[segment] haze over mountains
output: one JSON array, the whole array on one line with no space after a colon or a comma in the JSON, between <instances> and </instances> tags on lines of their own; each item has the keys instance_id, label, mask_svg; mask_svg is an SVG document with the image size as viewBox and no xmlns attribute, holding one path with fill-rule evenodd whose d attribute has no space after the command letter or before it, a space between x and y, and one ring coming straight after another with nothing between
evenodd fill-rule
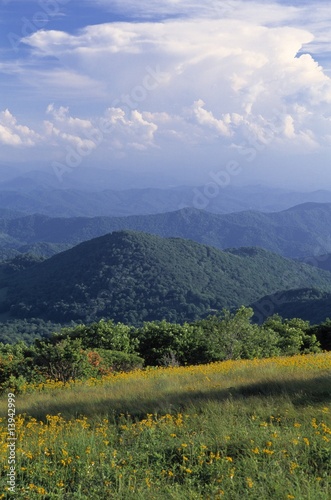
<instances>
[{"instance_id":1,"label":"haze over mountains","mask_svg":"<svg viewBox=\"0 0 331 500\"><path fill-rule=\"evenodd\" d=\"M80 168L74 169L59 180L53 172L34 171L14 177L0 183L0 208L9 209L27 214L37 213L53 217L100 216L120 216L153 214L174 211L187 207L205 210L214 213L230 213L239 211L252 210L267 212L280 211L305 202L331 203L331 191L321 190L310 192L302 192L286 189L274 188L257 185L247 186L236 186L230 179L215 181L215 176L207 175L199 185L182 185L173 177L151 172L139 174L131 172L113 171Z\"/></svg>"},{"instance_id":2,"label":"haze over mountains","mask_svg":"<svg viewBox=\"0 0 331 500\"><path fill-rule=\"evenodd\" d=\"M121 217L69 218L52 218L41 215L35 215L19 217L9 212L0 211L0 248L4 256L13 256L18 252L23 253L28 252L47 257L66 249L83 241L115 231L126 229L140 231L165 237L179 237L210 245L220 249L245 246L258 246L287 257L309 259L331 251L331 204L306 203L280 212L266 213L251 211L226 214L216 214L191 208L187 208L167 213Z\"/></svg>"},{"instance_id":3,"label":"haze over mountains","mask_svg":"<svg viewBox=\"0 0 331 500\"><path fill-rule=\"evenodd\" d=\"M34 318L61 323L76 321L89 322L104 317L135 324L148 320L163 319L182 321L204 316L223 307L236 308L243 304L254 304L256 322L276 312L320 322L331 314L331 192L321 190L309 193L255 186L214 186L214 191L209 186L171 186L177 181L164 177L162 189L158 178L149 177L150 187L146 187L146 179L117 172L92 178L90 172L76 171L59 183L55 176L39 171L5 179L0 184L0 261L8 260L0 266L0 321ZM282 257L300 260L323 270L318 270ZM23 257L27 253L36 257Z\"/></svg>"}]
</instances>

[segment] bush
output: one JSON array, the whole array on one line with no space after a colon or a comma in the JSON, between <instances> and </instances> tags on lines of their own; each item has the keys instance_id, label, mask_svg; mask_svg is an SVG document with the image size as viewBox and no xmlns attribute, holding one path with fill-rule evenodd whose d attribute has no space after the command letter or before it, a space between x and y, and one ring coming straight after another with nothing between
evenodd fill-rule
<instances>
[{"instance_id":1,"label":"bush","mask_svg":"<svg viewBox=\"0 0 331 500\"><path fill-rule=\"evenodd\" d=\"M118 351L109 350L103 349L95 349L95 350L87 352L87 357L88 361L96 370L96 375L104 375L109 373L122 371L126 372L143 367L144 361L142 358L135 354L130 354Z\"/></svg>"},{"instance_id":2,"label":"bush","mask_svg":"<svg viewBox=\"0 0 331 500\"><path fill-rule=\"evenodd\" d=\"M36 341L37 347L34 359L35 365L39 372L43 374L46 379L52 379L66 383L66 382L91 375L91 367L86 354L82 348L82 343L80 339L71 340L64 339L54 345L43 341Z\"/></svg>"},{"instance_id":3,"label":"bush","mask_svg":"<svg viewBox=\"0 0 331 500\"><path fill-rule=\"evenodd\" d=\"M60 333L53 335L51 341L55 343L64 339L79 339L83 349L99 348L124 352L129 353L134 353L138 345L138 340L132 336L132 332L134 328L124 324L120 323L115 324L112 320L101 320L98 322L87 325L79 325L74 328L70 328L62 329Z\"/></svg>"}]
</instances>

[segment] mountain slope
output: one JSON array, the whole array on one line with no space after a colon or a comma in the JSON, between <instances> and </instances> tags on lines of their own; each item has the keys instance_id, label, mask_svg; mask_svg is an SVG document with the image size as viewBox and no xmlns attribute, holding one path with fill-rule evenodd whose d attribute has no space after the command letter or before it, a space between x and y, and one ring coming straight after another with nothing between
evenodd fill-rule
<instances>
[{"instance_id":1,"label":"mountain slope","mask_svg":"<svg viewBox=\"0 0 331 500\"><path fill-rule=\"evenodd\" d=\"M311 256L300 259L300 261L308 264L315 267L331 272L331 253L326 254Z\"/></svg>"},{"instance_id":2,"label":"mountain slope","mask_svg":"<svg viewBox=\"0 0 331 500\"><path fill-rule=\"evenodd\" d=\"M302 289L284 290L264 297L252 304L255 314L254 319L261 324L269 315L278 314L284 318L300 318L304 320L308 320L313 324L318 324L331 317L331 293L312 288L300 288Z\"/></svg>"},{"instance_id":3,"label":"mountain slope","mask_svg":"<svg viewBox=\"0 0 331 500\"><path fill-rule=\"evenodd\" d=\"M211 310L248 304L267 294L280 290L308 286L331 290L331 274L288 260L264 250L256 248L222 251L190 241L177 238L165 239L143 233L121 231L90 240L27 269L0 280L0 294L3 298L2 311L10 311L11 317L38 317L52 321L89 320L105 317L136 324L144 320L165 319L176 321L201 317Z\"/></svg>"}]
</instances>

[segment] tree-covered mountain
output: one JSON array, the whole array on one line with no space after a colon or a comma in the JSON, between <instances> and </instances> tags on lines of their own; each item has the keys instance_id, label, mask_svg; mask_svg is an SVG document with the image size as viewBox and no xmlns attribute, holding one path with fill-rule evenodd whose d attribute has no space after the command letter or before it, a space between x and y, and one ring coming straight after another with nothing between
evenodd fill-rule
<instances>
[{"instance_id":1,"label":"tree-covered mountain","mask_svg":"<svg viewBox=\"0 0 331 500\"><path fill-rule=\"evenodd\" d=\"M250 211L225 214L215 214L191 208L153 215L140 215L124 217L104 217L52 218L42 215L32 215L14 219L0 218L0 248L35 253L47 257L81 242L115 231L127 229L146 232L164 237L178 237L185 238L224 249L229 247L258 246L287 257L295 258L321 254L331 249L331 204L323 204L307 203L281 212L267 213Z\"/></svg>"},{"instance_id":2,"label":"tree-covered mountain","mask_svg":"<svg viewBox=\"0 0 331 500\"><path fill-rule=\"evenodd\" d=\"M27 268L13 273L3 273L0 277L0 296L2 300L1 311L11 318L25 318L34 317L59 322L67 322L72 320L92 321L103 317L134 324L162 318L173 321L191 320L202 317L214 309L219 310L225 307L235 307L251 303L263 296L284 289L314 287L331 291L331 273L292 261L258 248L246 248L224 251L179 238L166 239L153 235L128 231L120 231L90 240L41 262L35 262Z\"/></svg>"},{"instance_id":3,"label":"tree-covered mountain","mask_svg":"<svg viewBox=\"0 0 331 500\"><path fill-rule=\"evenodd\" d=\"M326 270L331 272L331 253L327 253L327 254L318 255L314 255L300 259L300 261L311 265L320 269Z\"/></svg>"},{"instance_id":4,"label":"tree-covered mountain","mask_svg":"<svg viewBox=\"0 0 331 500\"><path fill-rule=\"evenodd\" d=\"M274 314L278 314L284 318L299 318L310 321L314 325L322 322L331 317L331 295L330 291L324 291L314 288L309 287L290 290L282 290L264 297L252 304L255 315L254 320L260 323L264 321L268 317Z\"/></svg>"}]
</instances>

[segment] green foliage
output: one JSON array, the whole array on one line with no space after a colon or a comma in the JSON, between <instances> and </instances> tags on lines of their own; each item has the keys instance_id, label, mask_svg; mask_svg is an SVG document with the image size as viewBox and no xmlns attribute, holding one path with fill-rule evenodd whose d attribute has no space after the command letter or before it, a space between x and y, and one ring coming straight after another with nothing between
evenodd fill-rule
<instances>
[{"instance_id":1,"label":"green foliage","mask_svg":"<svg viewBox=\"0 0 331 500\"><path fill-rule=\"evenodd\" d=\"M267 319L262 328L265 329L270 329L277 334L278 338L277 342L277 346L283 355L294 355L298 353L304 353L320 352L320 345L315 334L309 331L310 326L309 322L298 318L288 320L284 320L278 315L274 315Z\"/></svg>"},{"instance_id":2,"label":"green foliage","mask_svg":"<svg viewBox=\"0 0 331 500\"><path fill-rule=\"evenodd\" d=\"M3 273L10 275L23 270L28 269L45 260L41 257L39 257L27 253L22 255L17 256L9 261L2 264L1 267L3 269Z\"/></svg>"},{"instance_id":3,"label":"green foliage","mask_svg":"<svg viewBox=\"0 0 331 500\"><path fill-rule=\"evenodd\" d=\"M23 341L30 346L36 339L48 338L52 333L60 331L63 327L61 324L43 320L38 318L32 318L30 319L24 319L8 320L2 324L0 321L0 342L8 344L12 344ZM72 322L70 326L73 327L74 323Z\"/></svg>"},{"instance_id":4,"label":"green foliage","mask_svg":"<svg viewBox=\"0 0 331 500\"><path fill-rule=\"evenodd\" d=\"M10 314L11 318L27 318L36 317L57 322L73 321L87 323L94 322L104 318L111 318L115 321L137 326L143 323L163 319L172 323L190 321L205 317L210 311L247 305L264 295L295 286L313 286L330 289L329 273L315 269L310 266L291 261L257 248L222 251L186 240L175 238L166 239L142 233L122 231L91 240L17 273L0 281L0 287L3 297L2 310Z\"/></svg>"},{"instance_id":5,"label":"green foliage","mask_svg":"<svg viewBox=\"0 0 331 500\"><path fill-rule=\"evenodd\" d=\"M181 324L164 321L145 322L142 327L137 328L112 321L101 321L87 325L77 325L72 328L66 328L46 339L36 340L33 345L29 346L22 342L11 345L0 344L0 385L3 391L11 383L18 391L24 381L42 381L48 379L58 380L64 382L94 376L98 377L116 371L127 371L142 366L203 364L215 361L262 358L281 355L288 356L319 352L321 348L317 338L331 325L321 325L321 330L300 319L284 320L278 315L271 316L263 325L252 324L253 310L243 306L233 313L226 309L221 312L191 323L186 322Z\"/></svg>"},{"instance_id":6,"label":"green foliage","mask_svg":"<svg viewBox=\"0 0 331 500\"><path fill-rule=\"evenodd\" d=\"M49 342L41 341L36 341L36 352L34 356L34 361L35 369L46 379L52 379L57 381L66 382L91 375L90 365L87 356L82 347L82 342L78 339L64 339L54 345Z\"/></svg>"},{"instance_id":7,"label":"green foliage","mask_svg":"<svg viewBox=\"0 0 331 500\"><path fill-rule=\"evenodd\" d=\"M320 347L315 334L311 332L309 323L299 319L287 320L274 316L260 326L252 323L253 312L251 308L242 307L234 313L225 309L220 313L192 323L174 324L165 321L145 323L143 327L137 329L133 334L139 341L139 352L147 365L163 365L166 359L176 361L180 364L198 364L231 359L249 359L320 351Z\"/></svg>"},{"instance_id":8,"label":"green foliage","mask_svg":"<svg viewBox=\"0 0 331 500\"><path fill-rule=\"evenodd\" d=\"M7 381L12 377L16 378L22 375L22 367L24 363L25 357L27 350L27 345L23 342L19 342L14 345L10 345L0 344L0 388Z\"/></svg>"},{"instance_id":9,"label":"green foliage","mask_svg":"<svg viewBox=\"0 0 331 500\"><path fill-rule=\"evenodd\" d=\"M119 323L115 324L113 320L100 320L99 322L86 325L79 325L74 328L67 328L63 329L57 334L53 335L51 342L57 343L60 339L80 339L83 349L101 348L106 350L121 351L125 353L134 353L138 345L138 339L132 339L132 327Z\"/></svg>"},{"instance_id":10,"label":"green foliage","mask_svg":"<svg viewBox=\"0 0 331 500\"><path fill-rule=\"evenodd\" d=\"M273 314L278 314L285 318L301 318L315 324L323 322L330 314L330 306L331 294L329 291L325 291L314 288L305 288L285 290L261 298L252 305L255 313L255 317L256 321L260 322L264 321L267 317Z\"/></svg>"},{"instance_id":11,"label":"green foliage","mask_svg":"<svg viewBox=\"0 0 331 500\"><path fill-rule=\"evenodd\" d=\"M144 358L146 365L158 365L167 364L167 360L183 364L204 362L206 359L203 347L203 343L201 341L203 334L202 330L194 324L185 323L182 325L169 323L164 320L160 322L146 322L142 328L137 329L135 335L139 342L139 353Z\"/></svg>"},{"instance_id":12,"label":"green foliage","mask_svg":"<svg viewBox=\"0 0 331 500\"><path fill-rule=\"evenodd\" d=\"M279 355L281 351L277 345L277 335L272 329L266 330L259 327L251 322L253 315L253 311L251 308L241 307L237 312L231 313L227 310L223 310L221 314L217 314L199 322L198 323L202 328L205 337L208 343L208 353L210 358L214 361L245 358L249 359Z\"/></svg>"},{"instance_id":13,"label":"green foliage","mask_svg":"<svg viewBox=\"0 0 331 500\"><path fill-rule=\"evenodd\" d=\"M114 372L126 372L143 367L144 361L142 358L135 354L124 352L98 348L87 352L88 363L94 367L96 376L108 374Z\"/></svg>"},{"instance_id":14,"label":"green foliage","mask_svg":"<svg viewBox=\"0 0 331 500\"><path fill-rule=\"evenodd\" d=\"M324 350L331 351L331 319L327 318L325 321L318 325L315 325L311 327L308 331L309 335L314 335L317 339L320 344L322 349Z\"/></svg>"}]
</instances>

